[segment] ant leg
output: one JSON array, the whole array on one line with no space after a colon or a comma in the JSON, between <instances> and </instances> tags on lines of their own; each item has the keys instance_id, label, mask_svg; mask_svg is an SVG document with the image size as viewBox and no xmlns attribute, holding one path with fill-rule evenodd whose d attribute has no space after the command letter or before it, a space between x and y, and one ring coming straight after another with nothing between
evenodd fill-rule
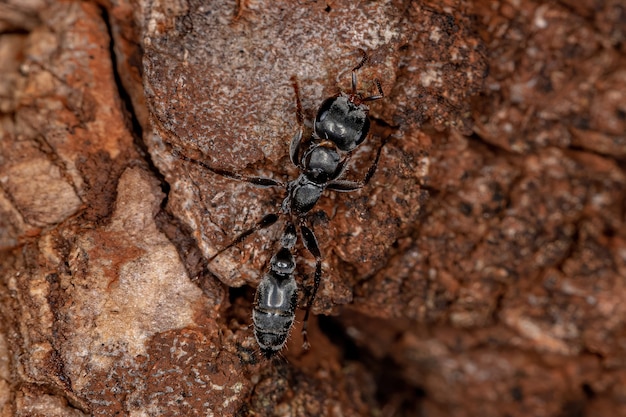
<instances>
[{"instance_id":1,"label":"ant leg","mask_svg":"<svg viewBox=\"0 0 626 417\"><path fill-rule=\"evenodd\" d=\"M303 321L302 335L303 337L303 347L306 351L310 348L310 344L308 340L308 331L307 333L309 315L313 304L321 281L322 269L322 259L320 250L315 236L312 230L304 224L300 224L300 228L304 244L306 248L315 258L316 264L313 289L309 297Z\"/></svg>"},{"instance_id":2,"label":"ant leg","mask_svg":"<svg viewBox=\"0 0 626 417\"><path fill-rule=\"evenodd\" d=\"M373 163L368 170L364 179L361 181L335 180L328 183L327 189L328 189L340 192L348 192L357 190L367 185L373 176L375 174L382 150L384 146L388 141L389 137L382 140L377 152L375 159Z\"/></svg>"},{"instance_id":3,"label":"ant leg","mask_svg":"<svg viewBox=\"0 0 626 417\"><path fill-rule=\"evenodd\" d=\"M247 176L224 170L215 168L199 160L186 156L175 150L172 151L173 155L183 160L200 166L214 173L227 178L244 182L248 182L261 187L286 186L283 182L270 178L264 177Z\"/></svg>"},{"instance_id":4,"label":"ant leg","mask_svg":"<svg viewBox=\"0 0 626 417\"><path fill-rule=\"evenodd\" d=\"M267 214L252 227L250 229L246 230L239 235L232 241L228 245L221 249L207 260L207 264L211 262L218 256L222 253L236 245L242 242L249 236L259 230L264 229L274 224L278 219L280 215L272 213L273 214Z\"/></svg>"},{"instance_id":5,"label":"ant leg","mask_svg":"<svg viewBox=\"0 0 626 417\"><path fill-rule=\"evenodd\" d=\"M303 129L304 123L298 83L295 75L291 77L292 85L293 86L296 99L296 118L299 126L298 130L292 139L290 144L290 148L289 152L291 161L296 167L302 168L299 158L300 148L303 133Z\"/></svg>"}]
</instances>

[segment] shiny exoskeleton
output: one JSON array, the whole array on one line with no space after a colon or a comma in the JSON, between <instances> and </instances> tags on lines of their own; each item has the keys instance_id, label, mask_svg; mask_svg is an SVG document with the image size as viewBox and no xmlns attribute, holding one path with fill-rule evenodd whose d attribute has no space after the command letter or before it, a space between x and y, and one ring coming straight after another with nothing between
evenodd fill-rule
<instances>
[{"instance_id":1,"label":"shiny exoskeleton","mask_svg":"<svg viewBox=\"0 0 626 417\"><path fill-rule=\"evenodd\" d=\"M252 315L254 326L254 333L261 350L266 357L270 357L281 350L286 341L294 321L297 302L297 285L294 275L296 264L295 259L291 251L296 243L297 237L295 227L289 222L281 238L281 247L271 259L268 272L262 277L256 292Z\"/></svg>"},{"instance_id":2,"label":"shiny exoskeleton","mask_svg":"<svg viewBox=\"0 0 626 417\"><path fill-rule=\"evenodd\" d=\"M294 275L296 264L292 252L297 240L298 230L305 248L315 257L316 264L313 285L310 293L303 322L302 334L305 349L309 348L307 333L308 318L320 284L322 272L322 256L314 233L306 215L313 209L325 190L344 192L354 191L366 186L375 172L386 139L381 142L374 161L362 181L350 181L341 179L353 150L363 143L370 130L369 109L365 103L385 97L380 84L376 79L378 94L364 97L357 91L357 72L368 59L364 51L360 50L363 56L358 65L352 69L352 87L350 93L342 92L323 101L317 112L313 132L308 141L303 141L304 125L297 81L292 76L292 83L296 98L296 114L299 127L291 142L289 153L291 162L299 168L300 173L297 178L286 183L267 177L252 177L214 168L201 161L180 154L180 159L197 164L222 176L251 183L263 187L283 187L287 192L278 212L266 215L251 228L243 232L211 258L209 262L224 251L240 243L253 233L274 224L282 214L288 217L287 225L281 238L281 245L270 261L269 270L262 278L256 292L253 318L256 339L263 353L269 357L282 349L295 317L297 290Z\"/></svg>"}]
</instances>

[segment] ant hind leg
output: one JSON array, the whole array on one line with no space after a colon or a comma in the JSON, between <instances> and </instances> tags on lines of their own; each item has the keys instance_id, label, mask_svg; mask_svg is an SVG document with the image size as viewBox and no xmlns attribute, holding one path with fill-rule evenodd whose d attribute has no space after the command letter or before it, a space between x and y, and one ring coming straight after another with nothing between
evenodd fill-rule
<instances>
[{"instance_id":1,"label":"ant hind leg","mask_svg":"<svg viewBox=\"0 0 626 417\"><path fill-rule=\"evenodd\" d=\"M236 238L227 245L221 249L207 260L208 263L212 262L217 256L231 248L236 245L242 242L248 237L257 231L264 229L274 224L278 219L280 215L273 213L266 215L255 224L255 225L239 234Z\"/></svg>"},{"instance_id":2,"label":"ant hind leg","mask_svg":"<svg viewBox=\"0 0 626 417\"><path fill-rule=\"evenodd\" d=\"M308 340L308 323L309 315L317 293L321 281L322 267L322 256L315 236L312 229L301 223L301 232L304 244L306 248L315 258L316 264L313 288L309 297L303 321L302 333L303 341L303 347L306 351L310 348L310 344Z\"/></svg>"}]
</instances>

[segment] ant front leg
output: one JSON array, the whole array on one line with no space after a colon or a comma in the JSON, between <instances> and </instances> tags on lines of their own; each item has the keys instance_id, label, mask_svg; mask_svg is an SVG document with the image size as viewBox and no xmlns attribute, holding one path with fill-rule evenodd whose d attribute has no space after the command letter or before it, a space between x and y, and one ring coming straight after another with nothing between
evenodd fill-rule
<instances>
[{"instance_id":1,"label":"ant front leg","mask_svg":"<svg viewBox=\"0 0 626 417\"><path fill-rule=\"evenodd\" d=\"M375 159L373 163L368 170L364 179L360 181L336 180L332 181L328 184L327 189L336 191L341 192L348 192L357 190L367 185L375 173L378 165L382 150L385 145L388 141L389 137L382 140L377 152Z\"/></svg>"},{"instance_id":2,"label":"ant front leg","mask_svg":"<svg viewBox=\"0 0 626 417\"><path fill-rule=\"evenodd\" d=\"M316 264L314 279L313 289L309 297L303 321L302 335L303 339L303 348L306 350L310 349L310 344L308 340L308 321L310 312L320 285L322 272L322 256L315 236L312 230L302 223L300 226L301 233L305 247L315 258Z\"/></svg>"},{"instance_id":3,"label":"ant front leg","mask_svg":"<svg viewBox=\"0 0 626 417\"><path fill-rule=\"evenodd\" d=\"M291 79L296 99L296 117L298 124L298 130L292 139L290 145L289 153L291 161L294 165L301 169L303 168L300 162L299 156L304 127L304 123L298 83L296 77L292 75Z\"/></svg>"}]
</instances>

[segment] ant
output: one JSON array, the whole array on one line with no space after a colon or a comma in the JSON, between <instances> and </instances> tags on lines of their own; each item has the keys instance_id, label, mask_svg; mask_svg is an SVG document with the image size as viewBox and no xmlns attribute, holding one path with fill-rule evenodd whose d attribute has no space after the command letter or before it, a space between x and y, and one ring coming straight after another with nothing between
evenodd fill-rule
<instances>
[{"instance_id":1,"label":"ant","mask_svg":"<svg viewBox=\"0 0 626 417\"><path fill-rule=\"evenodd\" d=\"M323 101L318 110L315 119L311 138L303 145L304 124L298 84L294 75L291 79L296 98L296 114L298 129L291 141L289 151L290 161L301 171L297 178L286 183L272 178L248 176L212 167L201 161L179 154L181 159L198 165L218 175L262 187L281 187L285 189L286 195L277 213L267 214L251 228L243 232L208 260L210 262L223 252L242 242L250 235L275 223L281 215L288 215L288 220L281 237L281 246L271 259L268 271L262 278L256 292L253 310L253 320L255 337L264 355L269 358L281 350L286 341L294 320L297 301L297 286L294 276L296 264L292 251L297 241L298 230L305 248L315 259L315 274L303 321L303 346L306 351L310 348L307 332L308 318L320 284L322 273L322 256L318 243L307 216L321 197L324 190L350 192L363 188L374 175L386 139L382 140L373 163L362 181L352 181L340 179L353 152L366 138L370 130L369 108L365 103L381 99L384 95L380 82L374 79L379 94L363 97L357 90L357 72L368 60L365 50L359 49L363 59L352 69L352 81L350 94L342 92Z\"/></svg>"}]
</instances>

